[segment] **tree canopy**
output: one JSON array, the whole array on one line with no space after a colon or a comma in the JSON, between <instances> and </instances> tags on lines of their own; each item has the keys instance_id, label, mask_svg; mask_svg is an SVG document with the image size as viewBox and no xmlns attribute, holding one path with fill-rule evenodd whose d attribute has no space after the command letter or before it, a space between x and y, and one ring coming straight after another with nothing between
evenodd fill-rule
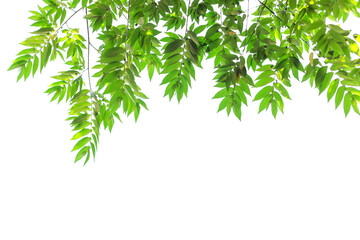
<instances>
[{"instance_id":1,"label":"tree canopy","mask_svg":"<svg viewBox=\"0 0 360 240\"><path fill-rule=\"evenodd\" d=\"M309 81L311 87L318 88L319 94L326 92L328 101L335 98L335 109L342 104L345 115L352 109L359 115L360 89L360 54L359 50L360 36L342 28L340 23L346 21L350 14L359 17L360 2L353 0L256 0L256 7L250 6L250 0L187 0L43 0L43 4L35 11L30 11L31 26L37 28L21 44L25 47L11 65L9 70L18 69L17 80L26 79L42 71L50 61L62 60L68 68L59 70L45 93L51 95L51 101L65 101L70 103L68 120L75 133L72 139L76 141L72 151L77 151L75 162L85 158L84 165L89 161L91 153L95 159L101 126L111 132L116 119L121 120L120 115L133 115L137 121L141 109L147 109L145 91L136 84L141 72L146 68L150 81L156 71L162 78L161 84L166 86L165 94L170 100L175 96L178 102L187 95L195 76L195 71L202 68L203 59L214 59L215 87L220 89L213 98L221 100L217 111L226 110L228 115L232 112L240 121L243 105L247 105L250 100L259 102L259 113L270 108L274 117L284 110L284 98L291 99L287 90L295 79L302 82ZM86 25L86 35L81 35L79 27L71 24L73 16L82 14ZM91 36L95 36L102 43L96 47L91 41ZM90 65L92 56L97 58L97 65ZM258 92L252 94L253 89Z\"/></svg>"}]
</instances>

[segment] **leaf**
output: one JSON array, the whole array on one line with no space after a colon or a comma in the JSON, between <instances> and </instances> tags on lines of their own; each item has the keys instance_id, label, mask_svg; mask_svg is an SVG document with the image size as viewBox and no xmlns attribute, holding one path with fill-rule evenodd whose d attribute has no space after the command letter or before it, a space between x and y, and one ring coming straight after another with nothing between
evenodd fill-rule
<instances>
[{"instance_id":1,"label":"leaf","mask_svg":"<svg viewBox=\"0 0 360 240\"><path fill-rule=\"evenodd\" d=\"M257 93L254 98L253 101L256 101L261 99L270 93L274 90L274 87L272 86L266 86Z\"/></svg>"},{"instance_id":2,"label":"leaf","mask_svg":"<svg viewBox=\"0 0 360 240\"><path fill-rule=\"evenodd\" d=\"M33 62L29 61L28 62L25 69L24 77L25 81L29 76L31 72L32 68L32 63Z\"/></svg>"},{"instance_id":3,"label":"leaf","mask_svg":"<svg viewBox=\"0 0 360 240\"><path fill-rule=\"evenodd\" d=\"M75 144L74 148L71 150L74 151L81 148L82 147L90 141L91 139L90 137L87 137L83 138Z\"/></svg>"},{"instance_id":4,"label":"leaf","mask_svg":"<svg viewBox=\"0 0 360 240\"><path fill-rule=\"evenodd\" d=\"M322 82L319 87L319 95L328 87L331 80L334 74L333 72L328 72L330 73L326 73L324 80Z\"/></svg>"},{"instance_id":5,"label":"leaf","mask_svg":"<svg viewBox=\"0 0 360 240\"><path fill-rule=\"evenodd\" d=\"M188 33L192 41L198 45L201 45L198 39L198 38L195 33L189 30Z\"/></svg>"},{"instance_id":6,"label":"leaf","mask_svg":"<svg viewBox=\"0 0 360 240\"><path fill-rule=\"evenodd\" d=\"M34 76L38 68L39 64L39 58L35 55L33 63L32 76Z\"/></svg>"},{"instance_id":7,"label":"leaf","mask_svg":"<svg viewBox=\"0 0 360 240\"><path fill-rule=\"evenodd\" d=\"M261 87L266 85L274 81L274 78L270 77L265 77L267 78L264 78L260 80L255 83L255 87Z\"/></svg>"},{"instance_id":8,"label":"leaf","mask_svg":"<svg viewBox=\"0 0 360 240\"><path fill-rule=\"evenodd\" d=\"M329 86L327 94L328 103L330 100L334 95L336 91L339 84L339 79L335 79L337 80L332 81Z\"/></svg>"},{"instance_id":9,"label":"leaf","mask_svg":"<svg viewBox=\"0 0 360 240\"><path fill-rule=\"evenodd\" d=\"M227 105L230 101L230 97L228 96L227 96L220 102L219 107L217 112L219 112L223 110Z\"/></svg>"},{"instance_id":10,"label":"leaf","mask_svg":"<svg viewBox=\"0 0 360 240\"><path fill-rule=\"evenodd\" d=\"M233 107L233 111L236 117L241 121L241 105L237 104L236 103Z\"/></svg>"},{"instance_id":11,"label":"leaf","mask_svg":"<svg viewBox=\"0 0 360 240\"><path fill-rule=\"evenodd\" d=\"M318 20L314 22L311 24L310 25L308 28L308 30L313 30L319 28L324 24L323 20L319 19Z\"/></svg>"},{"instance_id":12,"label":"leaf","mask_svg":"<svg viewBox=\"0 0 360 240\"><path fill-rule=\"evenodd\" d=\"M271 98L272 100L272 95L270 94L266 96L265 96L260 103L259 108L258 114L259 113L263 111L263 110L269 106L270 102Z\"/></svg>"},{"instance_id":13,"label":"leaf","mask_svg":"<svg viewBox=\"0 0 360 240\"><path fill-rule=\"evenodd\" d=\"M275 72L271 70L267 70L269 71L265 71L260 74L256 79L260 79L268 77L275 74Z\"/></svg>"},{"instance_id":14,"label":"leaf","mask_svg":"<svg viewBox=\"0 0 360 240\"><path fill-rule=\"evenodd\" d=\"M344 105L344 110L345 116L347 116L350 110L352 103L352 96L350 92L347 92L344 98L344 102L343 107Z\"/></svg>"},{"instance_id":15,"label":"leaf","mask_svg":"<svg viewBox=\"0 0 360 240\"><path fill-rule=\"evenodd\" d=\"M339 87L336 93L335 100L335 109L337 109L341 102L343 98L345 90L345 86L340 86L342 87Z\"/></svg>"},{"instance_id":16,"label":"leaf","mask_svg":"<svg viewBox=\"0 0 360 240\"><path fill-rule=\"evenodd\" d=\"M180 70L175 70L167 74L165 78L163 80L160 85L162 85L168 83L178 76L180 74Z\"/></svg>"},{"instance_id":17,"label":"leaf","mask_svg":"<svg viewBox=\"0 0 360 240\"><path fill-rule=\"evenodd\" d=\"M185 42L181 39L175 39L175 40L167 45L164 51L164 53L174 52L177 49L181 47L184 43Z\"/></svg>"},{"instance_id":18,"label":"leaf","mask_svg":"<svg viewBox=\"0 0 360 240\"><path fill-rule=\"evenodd\" d=\"M315 79L315 83L316 87L319 87L322 82L323 81L326 74L327 68L327 66L324 66L320 68L317 73Z\"/></svg>"},{"instance_id":19,"label":"leaf","mask_svg":"<svg viewBox=\"0 0 360 240\"><path fill-rule=\"evenodd\" d=\"M274 96L279 108L282 113L283 113L283 109L284 105L281 95L277 92L274 91Z\"/></svg>"},{"instance_id":20,"label":"leaf","mask_svg":"<svg viewBox=\"0 0 360 240\"><path fill-rule=\"evenodd\" d=\"M297 4L296 1L297 0L289 0L289 5L292 10L294 10L295 9Z\"/></svg>"},{"instance_id":21,"label":"leaf","mask_svg":"<svg viewBox=\"0 0 360 240\"><path fill-rule=\"evenodd\" d=\"M75 134L71 140L75 140L80 138L90 133L91 131L91 129L82 129L82 130Z\"/></svg>"},{"instance_id":22,"label":"leaf","mask_svg":"<svg viewBox=\"0 0 360 240\"><path fill-rule=\"evenodd\" d=\"M52 28L41 28L38 30L30 33L40 35L46 35L51 32L55 30Z\"/></svg>"},{"instance_id":23,"label":"leaf","mask_svg":"<svg viewBox=\"0 0 360 240\"><path fill-rule=\"evenodd\" d=\"M223 98L228 95L229 95L229 94L226 88L225 88L221 90L216 93L212 99Z\"/></svg>"},{"instance_id":24,"label":"leaf","mask_svg":"<svg viewBox=\"0 0 360 240\"><path fill-rule=\"evenodd\" d=\"M314 53L312 51L309 56L310 64L312 67L313 65L313 57Z\"/></svg>"},{"instance_id":25,"label":"leaf","mask_svg":"<svg viewBox=\"0 0 360 240\"><path fill-rule=\"evenodd\" d=\"M291 100L291 99L287 91L284 86L283 87L280 83L276 83L275 85L274 83L275 88L279 91L281 95Z\"/></svg>"},{"instance_id":26,"label":"leaf","mask_svg":"<svg viewBox=\"0 0 360 240\"><path fill-rule=\"evenodd\" d=\"M356 99L354 97L351 102L353 109L356 113L360 115L360 113L357 103L358 103Z\"/></svg>"},{"instance_id":27,"label":"leaf","mask_svg":"<svg viewBox=\"0 0 360 240\"><path fill-rule=\"evenodd\" d=\"M85 156L89 151L90 147L88 146L86 146L82 148L77 154L75 158L75 162L79 161L79 160Z\"/></svg>"},{"instance_id":28,"label":"leaf","mask_svg":"<svg viewBox=\"0 0 360 240\"><path fill-rule=\"evenodd\" d=\"M272 100L271 101L271 108L272 114L274 117L275 119L277 114L278 108L278 106L276 101Z\"/></svg>"}]
</instances>

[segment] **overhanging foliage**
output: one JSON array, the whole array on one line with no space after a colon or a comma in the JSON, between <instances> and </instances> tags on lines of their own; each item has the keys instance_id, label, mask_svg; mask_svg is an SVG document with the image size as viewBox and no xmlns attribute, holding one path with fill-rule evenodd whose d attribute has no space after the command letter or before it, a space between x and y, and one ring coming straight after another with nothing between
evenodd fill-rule
<instances>
[{"instance_id":1,"label":"overhanging foliage","mask_svg":"<svg viewBox=\"0 0 360 240\"><path fill-rule=\"evenodd\" d=\"M68 67L52 77L54 81L45 93L52 94L51 101L70 101L69 120L75 134L72 139L77 141L72 151L77 151L75 162L85 157L85 165L88 161L91 154L95 155L99 139L101 125L106 129L111 130L116 119L121 120L118 111L122 108L123 113L128 116L133 113L136 120L142 108L148 109L145 102L147 98L136 82L140 72L146 68L151 81L155 71L163 77L162 84L166 86L165 94L170 100L175 96L179 102L188 92L195 77L195 70L200 67L203 59L213 59L216 74L214 79L219 90L213 98L221 99L218 111L226 109L228 115L232 112L241 120L242 107L251 97L251 89L258 88L259 90L252 100L259 101L259 112L269 108L275 118L279 110L283 113L284 105L283 98L291 99L286 88L291 87L291 80L296 79L303 82L309 80L311 86L317 88L320 94L326 91L329 102L335 95L335 108L339 107L341 102L346 116L351 108L359 115L360 89L359 48L360 36L340 27L339 22L345 22L350 14L359 17L360 2L353 0L286 0L250 0L259 4L254 8L249 7L250 1L216 0L96 0L42 0L46 4L31 12L32 26L38 28L21 44L25 46L8 70L19 69L18 80L25 79L41 70L50 62L60 58ZM87 36L82 36L77 28L71 25L71 19L78 14L83 14L87 27ZM90 66L91 50L99 55L96 66ZM93 34L103 43L99 46L94 46L90 40ZM97 79L96 86L91 85L91 79Z\"/></svg>"}]
</instances>

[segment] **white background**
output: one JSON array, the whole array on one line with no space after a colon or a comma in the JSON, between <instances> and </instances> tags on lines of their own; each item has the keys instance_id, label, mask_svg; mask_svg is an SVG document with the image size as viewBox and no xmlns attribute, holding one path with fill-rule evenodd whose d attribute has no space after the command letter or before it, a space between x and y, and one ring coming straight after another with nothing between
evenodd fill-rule
<instances>
[{"instance_id":1,"label":"white background","mask_svg":"<svg viewBox=\"0 0 360 240\"><path fill-rule=\"evenodd\" d=\"M19 43L26 38L31 30L28 10L34 9L41 1L23 1L3 1L0 19L2 23L0 65L0 135L0 239L9 240L38 239L43 240L107 239L142 240L146 239L167 240L233 240L237 239L252 240L274 239L281 240L329 240L342 239L353 240L360 238L360 200L359 117L353 112L345 119L342 107L335 111L333 101L327 103L325 94L318 96L318 91L310 87L308 82L301 84L295 81L289 92L293 100L285 102L285 115L280 113L277 120L273 119L270 112L257 114L259 102L250 102L249 107L243 108L243 119L240 123L233 114L228 118L225 112L216 113L219 101L211 99L215 92L211 63L204 65L204 70L197 71L197 79L189 93L189 97L178 104L163 97L164 87L159 85L162 79L156 78L150 83L146 76L138 81L150 99L147 103L151 111L142 111L138 123L134 123L133 117L123 118L124 124L116 122L112 134L102 132L96 162L90 161L84 168L81 162L73 164L75 154L70 152L74 143L69 140L73 134L67 121L67 103L49 103L50 97L43 93L51 82L50 76L55 75L59 69L52 61L42 74L16 84L17 73L6 71L15 55L23 48ZM360 31L357 20L356 25L346 27Z\"/></svg>"}]
</instances>

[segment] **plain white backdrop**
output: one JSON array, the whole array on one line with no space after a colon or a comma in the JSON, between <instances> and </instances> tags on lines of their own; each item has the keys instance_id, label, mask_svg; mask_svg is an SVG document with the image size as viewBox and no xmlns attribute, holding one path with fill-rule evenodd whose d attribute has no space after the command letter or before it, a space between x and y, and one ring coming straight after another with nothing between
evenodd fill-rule
<instances>
[{"instance_id":1,"label":"plain white backdrop","mask_svg":"<svg viewBox=\"0 0 360 240\"><path fill-rule=\"evenodd\" d=\"M35 9L41 1L22 1L4 1L0 18L2 24L0 64L0 135L0 239L9 240L35 239L40 240L116 239L131 240L155 239L160 240L261 240L265 239L288 240L334 240L341 239L354 240L360 238L360 157L359 152L360 118L352 111L346 119L341 107L335 111L334 102L327 103L325 94L318 96L318 91L310 87L308 82L301 84L295 81L289 92L293 100L285 102L285 113L274 120L269 112L257 114L259 102L250 102L249 107L243 107L243 119L240 123L233 114L228 118L225 112L216 113L219 101L211 100L215 92L211 63L204 65L204 70L197 70L197 79L189 93L189 97L178 104L163 97L164 87L159 85L162 79L156 78L150 83L145 75L138 82L150 99L147 103L150 111L143 111L135 125L133 117L116 123L112 133L102 132L96 162L90 161L84 168L81 162L73 164L74 154L70 152L74 143L69 140L74 135L66 121L68 104L49 103L50 97L43 93L52 81L50 77L59 71L57 64L50 62L46 70L25 82L16 83L17 71L6 71L14 57L23 48L18 43L24 40L31 30L28 10ZM346 25L360 34L358 19Z\"/></svg>"}]
</instances>

